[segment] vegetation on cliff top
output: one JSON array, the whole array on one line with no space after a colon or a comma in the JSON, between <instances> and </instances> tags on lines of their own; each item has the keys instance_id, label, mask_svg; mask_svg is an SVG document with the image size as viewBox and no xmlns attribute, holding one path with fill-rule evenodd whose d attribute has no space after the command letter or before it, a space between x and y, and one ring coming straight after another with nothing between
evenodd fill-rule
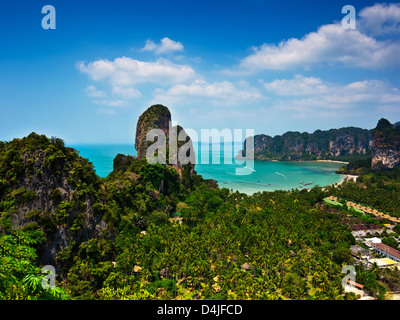
<instances>
[{"instance_id":1,"label":"vegetation on cliff top","mask_svg":"<svg viewBox=\"0 0 400 320\"><path fill-rule=\"evenodd\" d=\"M384 147L389 147L399 149L400 147L400 125L393 125L386 119L383 118L379 120L376 128L373 131L374 142L376 146L381 148Z\"/></svg>"}]
</instances>

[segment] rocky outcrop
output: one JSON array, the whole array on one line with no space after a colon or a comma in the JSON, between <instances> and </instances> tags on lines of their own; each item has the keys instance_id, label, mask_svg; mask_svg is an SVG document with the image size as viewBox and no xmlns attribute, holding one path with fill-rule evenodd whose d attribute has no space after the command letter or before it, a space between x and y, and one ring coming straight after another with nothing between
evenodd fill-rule
<instances>
[{"instance_id":1,"label":"rocky outcrop","mask_svg":"<svg viewBox=\"0 0 400 320\"><path fill-rule=\"evenodd\" d=\"M135 142L135 147L137 151L137 159L145 159L147 151L153 144L161 141L165 141L165 154L162 158L159 154L163 154L163 148L156 148L157 158L155 161L162 164L173 166L182 180L185 175L191 175L195 173L194 169L195 165L195 157L193 144L190 137L180 125L172 126L170 110L166 107L158 104L150 107L140 116L137 124ZM161 129L160 134L165 136L148 139L147 134L152 129Z\"/></svg>"},{"instance_id":2,"label":"rocky outcrop","mask_svg":"<svg viewBox=\"0 0 400 320\"><path fill-rule=\"evenodd\" d=\"M171 114L168 108L162 105L158 104L150 107L143 113L140 116L137 123L135 141L135 147L137 154L138 159L146 158L146 150L152 143L147 140L146 136L150 129L161 129L164 133L166 137L168 137L171 120Z\"/></svg>"},{"instance_id":3,"label":"rocky outcrop","mask_svg":"<svg viewBox=\"0 0 400 320\"><path fill-rule=\"evenodd\" d=\"M46 239L38 248L38 255L42 264L48 264L58 267L57 255L71 243L78 243L89 240L93 237L103 237L108 233L108 225L103 218L103 212L96 196L96 191L99 185L99 181L91 164L85 159L79 156L75 150L65 147L61 139L51 139L32 133L28 137L14 140L5 144L0 150L0 202L13 204L5 210L11 213L11 228L16 229L29 227L38 227L44 231ZM10 177L6 181L4 177Z\"/></svg>"},{"instance_id":4,"label":"rocky outcrop","mask_svg":"<svg viewBox=\"0 0 400 320\"><path fill-rule=\"evenodd\" d=\"M376 128L373 131L372 157L371 166L372 170L400 167L400 125L393 125L387 120L382 118L379 121Z\"/></svg>"},{"instance_id":5,"label":"rocky outcrop","mask_svg":"<svg viewBox=\"0 0 400 320\"><path fill-rule=\"evenodd\" d=\"M317 130L313 133L287 132L281 136L272 137L263 134L254 136L254 150L247 150L254 153L254 158L258 160L309 160L333 158L343 156L352 155L367 154L371 152L372 134L371 130L349 127L350 128L333 129L326 131ZM246 150L246 140L244 143L244 150ZM242 157L246 153L242 150Z\"/></svg>"},{"instance_id":6,"label":"rocky outcrop","mask_svg":"<svg viewBox=\"0 0 400 320\"><path fill-rule=\"evenodd\" d=\"M329 149L328 154L337 157L343 155L361 154L365 154L370 151L371 141L370 139L357 139L358 136L347 133L343 133L345 134L340 134L333 138L329 142Z\"/></svg>"},{"instance_id":7,"label":"rocky outcrop","mask_svg":"<svg viewBox=\"0 0 400 320\"><path fill-rule=\"evenodd\" d=\"M113 160L113 172L118 171L126 171L126 170L132 163L134 161L138 158L137 157L128 155L118 154L117 155Z\"/></svg>"},{"instance_id":8,"label":"rocky outcrop","mask_svg":"<svg viewBox=\"0 0 400 320\"><path fill-rule=\"evenodd\" d=\"M261 135L256 135L254 138L254 152L261 152L265 149L268 144L273 138L269 136L264 134L259 134ZM246 140L245 143L244 147L246 150Z\"/></svg>"}]
</instances>

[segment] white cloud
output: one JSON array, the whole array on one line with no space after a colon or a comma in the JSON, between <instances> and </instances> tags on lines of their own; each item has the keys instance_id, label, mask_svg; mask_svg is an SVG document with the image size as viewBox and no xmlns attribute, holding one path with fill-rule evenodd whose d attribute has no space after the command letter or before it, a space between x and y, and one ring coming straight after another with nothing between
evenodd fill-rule
<instances>
[{"instance_id":1,"label":"white cloud","mask_svg":"<svg viewBox=\"0 0 400 320\"><path fill-rule=\"evenodd\" d=\"M95 104L98 104L113 108L120 107L126 107L130 105L129 100L141 98L142 93L132 86L143 83L149 83L152 85L158 84L164 86L184 83L193 79L196 75L195 71L190 66L174 63L166 59L160 58L153 62L141 61L126 57L121 57L113 60L102 59L87 63L83 62L79 62L75 65L79 71L88 75L91 80L98 82L106 82L110 87L110 98L107 98L108 95L103 91L97 90L94 85L90 85L85 89L87 96L98 99L91 101ZM107 109L102 109L99 111L105 114ZM115 114L113 110L110 114Z\"/></svg>"},{"instance_id":2,"label":"white cloud","mask_svg":"<svg viewBox=\"0 0 400 320\"><path fill-rule=\"evenodd\" d=\"M359 18L357 22L357 26L365 33L369 34L373 36L385 36L400 35L400 3L395 3L387 4L383 3L379 3L372 6L362 9L359 14L360 20Z\"/></svg>"},{"instance_id":3,"label":"white cloud","mask_svg":"<svg viewBox=\"0 0 400 320\"><path fill-rule=\"evenodd\" d=\"M92 85L89 85L85 90L87 96L90 97L97 97L95 98L105 97L107 94L104 92L96 89L96 87Z\"/></svg>"},{"instance_id":4,"label":"white cloud","mask_svg":"<svg viewBox=\"0 0 400 320\"><path fill-rule=\"evenodd\" d=\"M154 54L160 55L162 54L175 52L184 51L184 47L181 42L172 40L167 37L165 37L159 42L161 43L157 44L153 41L151 40L147 40L145 45L146 46L142 48L142 51L152 51L156 53Z\"/></svg>"},{"instance_id":5,"label":"white cloud","mask_svg":"<svg viewBox=\"0 0 400 320\"><path fill-rule=\"evenodd\" d=\"M398 117L400 116L400 108L398 106L390 105L379 105L377 108L378 112L382 112L394 114Z\"/></svg>"},{"instance_id":6,"label":"white cloud","mask_svg":"<svg viewBox=\"0 0 400 320\"><path fill-rule=\"evenodd\" d=\"M140 91L132 87L120 88L122 87L113 87L112 91L113 95L119 96L123 98L124 99L132 99L140 97L141 95Z\"/></svg>"},{"instance_id":7,"label":"white cloud","mask_svg":"<svg viewBox=\"0 0 400 320\"><path fill-rule=\"evenodd\" d=\"M328 87L324 84L320 78L310 77L305 77L301 75L296 75L294 78L289 80L285 79L277 79L271 82L263 84L266 89L275 93L279 95L290 96L298 96L314 94L320 94L327 93Z\"/></svg>"},{"instance_id":8,"label":"white cloud","mask_svg":"<svg viewBox=\"0 0 400 320\"><path fill-rule=\"evenodd\" d=\"M379 80L367 80L354 82L344 85L322 81L320 78L306 77L297 74L293 79L278 79L268 83L263 84L266 89L277 96L274 108L281 110L288 110L309 115L326 114L330 112L337 112L342 115L352 109L363 108L383 105L387 108L392 105L393 107L399 104L400 100L400 94L399 90L384 82Z\"/></svg>"},{"instance_id":9,"label":"white cloud","mask_svg":"<svg viewBox=\"0 0 400 320\"><path fill-rule=\"evenodd\" d=\"M225 81L209 83L203 80L197 80L188 85L184 84L176 84L166 91L160 89L156 90L154 101L159 101L162 103L166 102L169 104L173 104L185 102L187 104L194 102L210 102L214 104L227 106L238 105L245 103L257 101L263 98L257 89L242 82L236 85L228 81Z\"/></svg>"},{"instance_id":10,"label":"white cloud","mask_svg":"<svg viewBox=\"0 0 400 320\"><path fill-rule=\"evenodd\" d=\"M376 68L394 65L400 65L400 61L397 56L400 51L400 41L379 41L356 30L344 30L340 24L331 24L322 26L315 32L307 33L302 39L293 38L279 43L278 45L266 43L258 47L252 47L253 53L241 60L239 66L234 70L225 70L229 74L253 74L263 70L282 70L299 67L308 68L313 65L323 63L338 63L347 66L352 66L375 69Z\"/></svg>"},{"instance_id":11,"label":"white cloud","mask_svg":"<svg viewBox=\"0 0 400 320\"><path fill-rule=\"evenodd\" d=\"M85 90L88 97L97 98L92 101L92 103L106 106L112 109L108 109L102 108L98 109L98 112L105 114L115 114L115 110L112 108L120 107L126 107L126 99L131 99L137 97L141 93L133 88L125 88L113 87L113 95L117 96L121 99L107 99L107 94L103 91L97 90L95 86L89 85Z\"/></svg>"},{"instance_id":12,"label":"white cloud","mask_svg":"<svg viewBox=\"0 0 400 320\"><path fill-rule=\"evenodd\" d=\"M157 46L154 41L150 40L147 40L145 45L146 46L141 49L143 51L155 51L157 48Z\"/></svg>"},{"instance_id":13,"label":"white cloud","mask_svg":"<svg viewBox=\"0 0 400 320\"><path fill-rule=\"evenodd\" d=\"M83 62L78 62L77 67L82 73L86 73L93 81L107 81L113 86L125 87L140 83L150 82L164 85L185 82L191 79L195 76L195 71L189 66L176 64L166 59L161 58L154 62L139 61L128 57L121 57L110 61L106 59L102 59L87 63Z\"/></svg>"}]
</instances>

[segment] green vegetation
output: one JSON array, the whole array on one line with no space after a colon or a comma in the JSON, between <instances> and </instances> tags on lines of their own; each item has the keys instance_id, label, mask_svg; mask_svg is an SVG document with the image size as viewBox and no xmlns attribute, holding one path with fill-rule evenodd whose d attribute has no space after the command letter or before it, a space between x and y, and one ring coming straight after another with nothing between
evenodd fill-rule
<instances>
[{"instance_id":1,"label":"green vegetation","mask_svg":"<svg viewBox=\"0 0 400 320\"><path fill-rule=\"evenodd\" d=\"M390 144L394 147L398 147L400 142L400 126L395 124L393 125L386 119L383 118L379 120L379 121L376 128L373 131L374 136L378 143L385 143L390 142Z\"/></svg>"},{"instance_id":2,"label":"green vegetation","mask_svg":"<svg viewBox=\"0 0 400 320\"><path fill-rule=\"evenodd\" d=\"M45 240L43 232L33 224L16 231L11 229L11 225L3 220L2 231L0 234L0 299L26 299L24 300L41 299L51 300L56 299L68 299L71 297L57 285L54 289L44 290L41 284L45 275L41 273L41 269L37 263L37 255L35 247Z\"/></svg>"},{"instance_id":3,"label":"green vegetation","mask_svg":"<svg viewBox=\"0 0 400 320\"><path fill-rule=\"evenodd\" d=\"M352 182L349 182L333 191L333 195L347 199L376 208L383 212L395 217L400 217L400 206L398 205L400 202L400 169L396 168L389 170L383 170L373 171L363 166L358 168L356 173L366 173L359 176L356 183Z\"/></svg>"},{"instance_id":4,"label":"green vegetation","mask_svg":"<svg viewBox=\"0 0 400 320\"><path fill-rule=\"evenodd\" d=\"M346 127L348 128L334 129L325 131L317 130L313 133L287 132L280 136L271 137L264 135L258 135L254 137L255 158L259 160L305 160L303 161L322 159L327 159L343 161L349 161L357 159L363 160L370 157L370 153L369 142L372 136L372 131L353 127Z\"/></svg>"},{"instance_id":5,"label":"green vegetation","mask_svg":"<svg viewBox=\"0 0 400 320\"><path fill-rule=\"evenodd\" d=\"M369 156L361 159L351 159L349 163L341 167L337 172L337 173L342 174L348 174L361 176L366 175L372 172L371 169L371 157Z\"/></svg>"},{"instance_id":6,"label":"green vegetation","mask_svg":"<svg viewBox=\"0 0 400 320\"><path fill-rule=\"evenodd\" d=\"M114 170L107 178L101 179L95 175L92 165L75 151L64 146L62 140L32 134L26 138L0 144L0 299L287 299L336 299L353 298L342 290L342 266L352 262L349 248L355 241L350 228L341 215L323 204L323 199L332 194L371 204L394 215L400 214L395 205L399 193L399 180L384 176L383 187L377 185L380 178L379 173L370 173L376 180L363 189L366 183L346 183L340 188L282 191L257 193L252 196L213 187L211 183L200 176L188 174L180 178L173 166L150 165L143 159L120 155L114 160ZM43 259L43 248L48 248L59 235L65 235L65 240L54 261L57 265L57 289L46 290L41 287ZM386 287L380 282L378 273L358 266L357 281L363 284L375 297L382 298ZM397 274L392 273L388 279L392 288L398 285ZM32 208L39 198L46 203L46 209ZM41 193L30 187L29 179L41 188ZM45 189L41 182L53 180Z\"/></svg>"}]
</instances>

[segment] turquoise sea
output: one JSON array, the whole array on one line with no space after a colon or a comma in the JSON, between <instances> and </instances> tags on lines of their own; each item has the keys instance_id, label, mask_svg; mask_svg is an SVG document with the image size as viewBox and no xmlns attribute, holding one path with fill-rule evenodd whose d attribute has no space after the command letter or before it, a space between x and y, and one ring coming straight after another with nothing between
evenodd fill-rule
<instances>
[{"instance_id":1,"label":"turquoise sea","mask_svg":"<svg viewBox=\"0 0 400 320\"><path fill-rule=\"evenodd\" d=\"M200 148L202 152L198 152L198 148L195 144L196 162L195 170L205 178L217 180L220 187L223 187L249 194L259 191L290 190L296 188L300 189L311 188L316 185L323 186L329 185L340 182L344 177L334 172L343 164L337 163L308 161L298 162L255 161L253 166L249 163L240 162L234 159L234 156L240 148L240 145L233 146L231 152L224 156L224 150L221 143L219 151L215 144L210 144L208 149ZM133 144L91 145L87 144L71 145L70 146L80 151L80 155L90 160L93 164L98 175L105 178L113 169L113 159L119 153L127 155L136 155L136 151ZM235 170L239 168L243 168L247 174L243 175L237 175ZM209 163L204 165L207 158Z\"/></svg>"}]
</instances>

